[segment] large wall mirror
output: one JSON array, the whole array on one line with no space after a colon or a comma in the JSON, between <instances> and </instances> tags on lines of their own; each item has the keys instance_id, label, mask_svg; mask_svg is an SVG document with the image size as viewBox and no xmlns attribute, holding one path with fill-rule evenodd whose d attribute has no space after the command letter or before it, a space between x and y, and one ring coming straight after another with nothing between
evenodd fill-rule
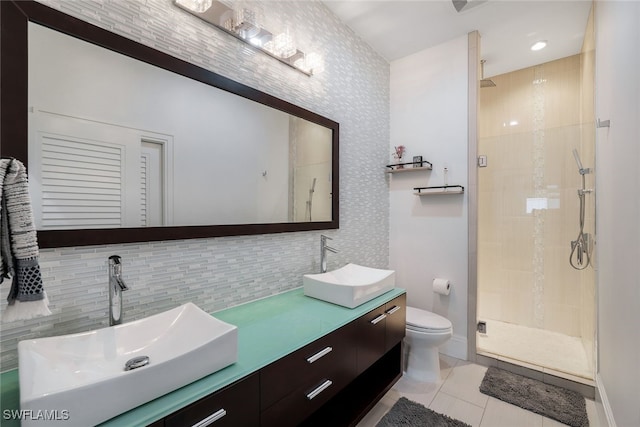
<instances>
[{"instance_id":1,"label":"large wall mirror","mask_svg":"<svg viewBox=\"0 0 640 427\"><path fill-rule=\"evenodd\" d=\"M2 157L13 156L28 164L30 192L41 247L53 247L270 233L338 228L338 123L297 106L99 28L35 2L1 2Z\"/></svg>"}]
</instances>

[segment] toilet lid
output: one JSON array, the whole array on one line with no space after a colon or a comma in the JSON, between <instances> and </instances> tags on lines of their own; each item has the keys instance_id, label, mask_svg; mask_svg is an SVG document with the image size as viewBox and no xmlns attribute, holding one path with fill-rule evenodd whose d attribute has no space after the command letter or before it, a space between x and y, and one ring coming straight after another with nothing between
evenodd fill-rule
<instances>
[{"instance_id":1,"label":"toilet lid","mask_svg":"<svg viewBox=\"0 0 640 427\"><path fill-rule=\"evenodd\" d=\"M452 323L447 319L434 313L424 310L412 307L406 307L406 319L407 327L411 329L438 330L446 330L452 328Z\"/></svg>"}]
</instances>

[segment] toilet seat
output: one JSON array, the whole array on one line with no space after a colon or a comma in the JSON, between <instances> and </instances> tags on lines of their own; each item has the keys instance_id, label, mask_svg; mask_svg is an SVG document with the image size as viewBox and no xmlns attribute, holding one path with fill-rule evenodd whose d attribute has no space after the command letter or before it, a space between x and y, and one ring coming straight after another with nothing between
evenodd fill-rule
<instances>
[{"instance_id":1,"label":"toilet seat","mask_svg":"<svg viewBox=\"0 0 640 427\"><path fill-rule=\"evenodd\" d=\"M424 310L412 307L406 307L406 329L418 332L445 332L451 330L453 324L447 319L434 313Z\"/></svg>"}]
</instances>

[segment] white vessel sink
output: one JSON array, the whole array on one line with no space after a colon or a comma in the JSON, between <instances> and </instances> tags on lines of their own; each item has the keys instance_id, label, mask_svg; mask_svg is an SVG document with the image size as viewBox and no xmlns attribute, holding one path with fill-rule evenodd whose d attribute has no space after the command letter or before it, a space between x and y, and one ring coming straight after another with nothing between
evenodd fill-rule
<instances>
[{"instance_id":1,"label":"white vessel sink","mask_svg":"<svg viewBox=\"0 0 640 427\"><path fill-rule=\"evenodd\" d=\"M356 307L393 289L395 285L395 271L371 268L350 263L338 269L329 272L318 274L307 274L303 276L304 294L308 296L350 308Z\"/></svg>"},{"instance_id":2,"label":"white vessel sink","mask_svg":"<svg viewBox=\"0 0 640 427\"><path fill-rule=\"evenodd\" d=\"M174 309L132 322L83 333L21 341L18 345L19 361L20 404L22 410L45 411L57 411L58 419L69 419L56 422L65 426L84 426L95 425L232 364L237 361L237 328L210 316L191 302ZM125 372L126 361L139 356L148 356L149 364ZM42 426L42 420L23 419L22 426Z\"/></svg>"}]
</instances>

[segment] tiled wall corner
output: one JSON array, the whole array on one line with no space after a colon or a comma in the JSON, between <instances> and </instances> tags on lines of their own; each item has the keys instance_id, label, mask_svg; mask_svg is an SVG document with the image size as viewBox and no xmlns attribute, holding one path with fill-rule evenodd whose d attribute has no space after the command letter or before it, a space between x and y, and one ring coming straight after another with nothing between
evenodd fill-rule
<instances>
[{"instance_id":1,"label":"tiled wall corner","mask_svg":"<svg viewBox=\"0 0 640 427\"><path fill-rule=\"evenodd\" d=\"M287 24L298 39L302 50L317 52L324 57L325 69L321 74L308 77L260 53L173 6L170 0L124 1L85 1L41 0L46 5L183 59L328 117L340 123L340 229L326 232L340 252L329 256L329 269L351 262L377 267L388 267L389 199L384 167L389 157L389 64L345 26L320 1L256 3L257 7L264 7L266 15ZM51 301L52 316L33 320L1 324L0 371L17 368L17 342L24 339L78 332L107 326L107 256L117 253L123 257L124 277L131 290L123 294L125 320L137 319L191 301L210 312L301 286L301 275L319 269L319 232L294 233L85 247L50 249L41 251L41 263L45 285Z\"/></svg>"}]
</instances>

